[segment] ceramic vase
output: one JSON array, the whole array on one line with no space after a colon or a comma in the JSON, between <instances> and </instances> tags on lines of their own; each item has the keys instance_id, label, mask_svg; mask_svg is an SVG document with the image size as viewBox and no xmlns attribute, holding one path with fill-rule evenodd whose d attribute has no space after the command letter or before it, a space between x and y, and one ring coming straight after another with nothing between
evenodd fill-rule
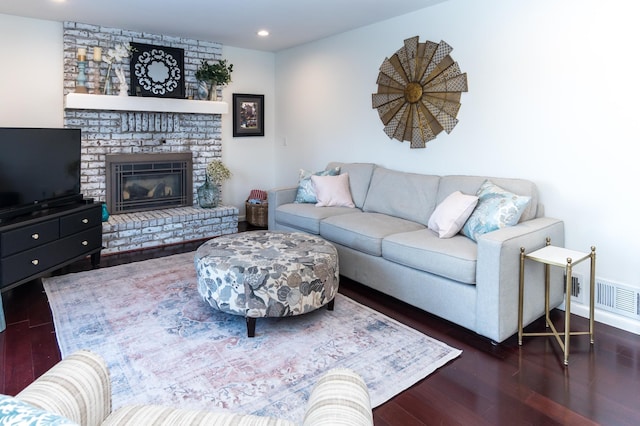
<instances>
[{"instance_id":1,"label":"ceramic vase","mask_svg":"<svg viewBox=\"0 0 640 426\"><path fill-rule=\"evenodd\" d=\"M218 97L217 96L217 85L213 82L209 82L208 87L208 100L213 101L217 101Z\"/></svg>"}]
</instances>

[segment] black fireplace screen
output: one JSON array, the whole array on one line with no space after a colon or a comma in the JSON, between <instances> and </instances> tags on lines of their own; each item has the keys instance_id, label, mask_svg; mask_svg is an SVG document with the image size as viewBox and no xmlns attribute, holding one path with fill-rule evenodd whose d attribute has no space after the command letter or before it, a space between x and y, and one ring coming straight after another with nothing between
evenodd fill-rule
<instances>
[{"instance_id":1,"label":"black fireplace screen","mask_svg":"<svg viewBox=\"0 0 640 426\"><path fill-rule=\"evenodd\" d=\"M193 202L192 165L192 153L171 153L169 154L142 154L108 155L106 165L107 173L106 188L108 209L113 214L187 206L191 206Z\"/></svg>"}]
</instances>

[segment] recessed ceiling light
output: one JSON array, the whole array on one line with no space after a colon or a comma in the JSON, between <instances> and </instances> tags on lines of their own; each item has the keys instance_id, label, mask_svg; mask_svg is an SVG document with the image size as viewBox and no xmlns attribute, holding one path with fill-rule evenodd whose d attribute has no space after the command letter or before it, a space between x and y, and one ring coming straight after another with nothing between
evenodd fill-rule
<instances>
[{"instance_id":1,"label":"recessed ceiling light","mask_svg":"<svg viewBox=\"0 0 640 426\"><path fill-rule=\"evenodd\" d=\"M269 35L269 31L267 30L259 30L257 33L257 35L261 37L265 37Z\"/></svg>"}]
</instances>

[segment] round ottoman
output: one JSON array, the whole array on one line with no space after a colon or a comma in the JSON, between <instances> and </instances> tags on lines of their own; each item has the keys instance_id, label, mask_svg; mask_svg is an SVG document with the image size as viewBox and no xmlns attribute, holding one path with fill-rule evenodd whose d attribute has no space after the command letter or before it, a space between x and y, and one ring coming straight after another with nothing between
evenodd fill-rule
<instances>
[{"instance_id":1,"label":"round ottoman","mask_svg":"<svg viewBox=\"0 0 640 426\"><path fill-rule=\"evenodd\" d=\"M195 261L199 294L214 308L223 312L246 317L249 338L255 336L255 318L300 315L317 309L325 305L332 311L335 296L338 291L339 281L338 256L334 246L320 237L299 232L270 231L260 230L218 237L205 243L196 250Z\"/></svg>"}]
</instances>

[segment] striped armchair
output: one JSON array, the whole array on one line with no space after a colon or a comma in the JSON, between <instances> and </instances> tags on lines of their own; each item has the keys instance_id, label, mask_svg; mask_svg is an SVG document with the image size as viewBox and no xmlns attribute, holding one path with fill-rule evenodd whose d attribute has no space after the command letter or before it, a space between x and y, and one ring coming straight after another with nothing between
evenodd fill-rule
<instances>
[{"instance_id":1,"label":"striped armchair","mask_svg":"<svg viewBox=\"0 0 640 426\"><path fill-rule=\"evenodd\" d=\"M17 395L15 399L51 413L55 413L83 426L106 425L164 425L169 426L198 425L279 426L296 425L291 421L232 413L217 413L149 405L127 406L111 412L111 388L108 369L103 359L90 351L78 351L57 364ZM316 385L310 397L305 417L301 424L306 426L315 425L373 425L373 420L368 391L365 384L359 375L349 369L334 369L325 374ZM4 420L0 410L0 424Z\"/></svg>"}]
</instances>

